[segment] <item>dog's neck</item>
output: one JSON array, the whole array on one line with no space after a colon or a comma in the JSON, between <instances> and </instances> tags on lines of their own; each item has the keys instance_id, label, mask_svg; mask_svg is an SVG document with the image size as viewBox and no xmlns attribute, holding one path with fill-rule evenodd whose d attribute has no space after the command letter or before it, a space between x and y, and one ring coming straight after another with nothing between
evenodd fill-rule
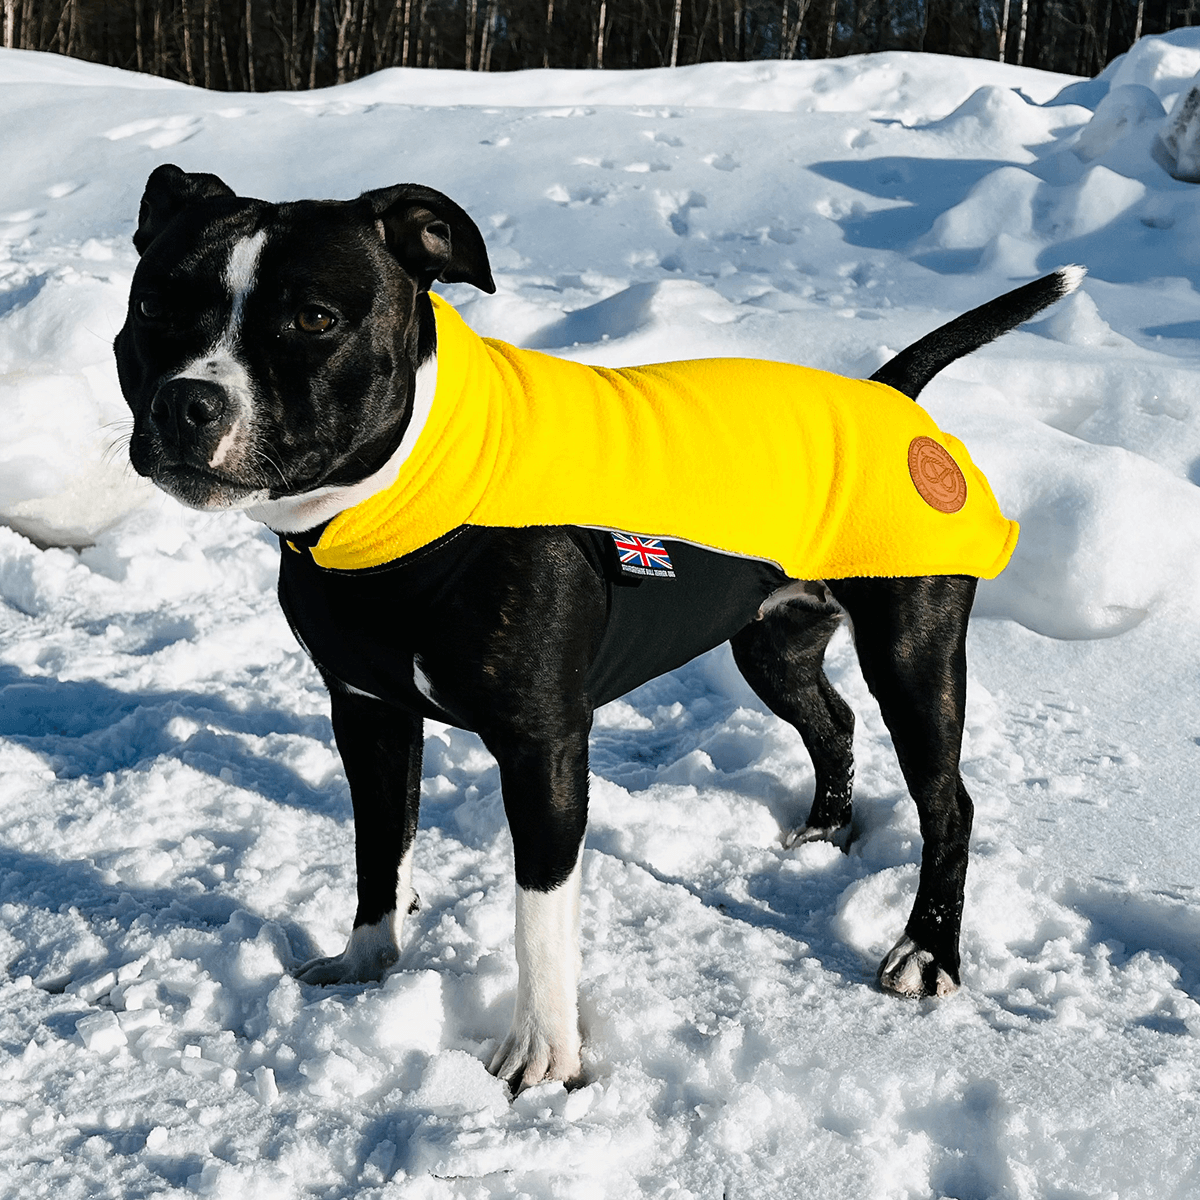
<instances>
[{"instance_id":1,"label":"dog's neck","mask_svg":"<svg viewBox=\"0 0 1200 1200\"><path fill-rule=\"evenodd\" d=\"M385 490L396 481L401 467L410 454L428 419L436 391L437 373L437 357L435 352L418 366L415 374L412 414L399 446L382 466L366 478L354 484L319 488L299 495L257 502L243 509L251 518L261 522L277 533L297 533L312 529L375 494Z\"/></svg>"}]
</instances>

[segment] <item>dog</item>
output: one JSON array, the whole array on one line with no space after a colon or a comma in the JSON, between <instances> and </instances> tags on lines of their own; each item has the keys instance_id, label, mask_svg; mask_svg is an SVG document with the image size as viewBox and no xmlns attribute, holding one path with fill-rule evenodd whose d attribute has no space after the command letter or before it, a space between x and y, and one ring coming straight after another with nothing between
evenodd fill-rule
<instances>
[{"instance_id":1,"label":"dog","mask_svg":"<svg viewBox=\"0 0 1200 1200\"><path fill-rule=\"evenodd\" d=\"M1074 290L1085 272L1067 267L967 313L904 350L865 382L799 368L720 360L607 373L478 339L430 288L438 279L495 291L483 237L465 210L436 190L411 184L379 189L352 200L273 204L238 196L216 176L161 166L148 179L133 240L140 257L115 351L121 388L133 414L132 467L183 503L201 510L244 509L280 536L280 603L330 691L333 728L350 788L355 820L357 911L345 951L303 965L296 976L310 985L377 981L398 958L402 917L416 905L411 882L425 716L474 730L497 760L515 855L518 984L513 1023L489 1067L516 1088L580 1076L578 908L591 715L597 706L729 639L743 676L772 711L797 729L815 764L815 793L807 819L784 844L830 838L850 823L853 714L822 673L823 650L839 622L848 616L865 678L879 704L920 817L923 850L917 894L904 933L878 969L882 989L905 996L945 995L960 986L959 936L973 807L958 770L965 704L965 631L978 577L1001 570L1016 536L963 447L941 433L913 401L935 373ZM618 409L640 422L683 403L655 390L661 377L764 456L775 456L797 400L788 389L830 389L829 411L889 413L836 434L833 453L786 448L783 479L719 446L679 447L694 438L684 425L635 485L603 488L586 472L649 449L659 416L630 438L607 428ZM857 453L869 486L886 476L882 501L842 503L842 460ZM863 511L873 549L846 557L839 522ZM883 462L869 439L896 421L908 462ZM940 557L929 548L946 528L964 529L961 548ZM658 526L623 504L642 488ZM792 501L828 470L832 480L800 509ZM507 475L515 487L480 497L480 480ZM905 573L886 556L902 541L917 568ZM778 552L758 534L773 523L789 549ZM585 402L562 390L599 387L611 389ZM976 526L959 522L976 505Z\"/></svg>"}]
</instances>

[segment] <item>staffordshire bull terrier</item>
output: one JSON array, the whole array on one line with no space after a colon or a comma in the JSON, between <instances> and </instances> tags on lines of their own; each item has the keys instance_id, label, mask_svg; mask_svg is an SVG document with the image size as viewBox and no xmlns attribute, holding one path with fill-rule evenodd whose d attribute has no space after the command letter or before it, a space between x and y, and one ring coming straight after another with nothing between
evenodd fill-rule
<instances>
[{"instance_id":1,"label":"staffordshire bull terrier","mask_svg":"<svg viewBox=\"0 0 1200 1200\"><path fill-rule=\"evenodd\" d=\"M346 950L300 967L298 978L313 985L378 980L397 959L402 916L416 904L411 882L425 716L476 731L498 763L515 856L518 983L513 1022L490 1067L515 1087L580 1076L578 901L587 804L588 739L593 709L728 639L743 676L772 711L798 729L817 775L810 813L785 843L831 837L850 822L853 715L823 675L824 646L848 616L865 679L880 705L920 818L923 848L917 896L903 934L878 969L881 987L904 996L946 995L959 985L959 933L973 808L958 771L966 683L965 632L977 580L1002 570L1017 537L966 451L912 402L935 373L1074 290L1084 271L1067 267L962 316L901 352L867 382L752 360L706 360L609 372L479 339L431 288L438 279L495 291L483 237L464 209L436 190L409 184L369 191L356 200L271 203L236 196L219 178L162 165L148 178L133 243L141 256L115 349L121 385L135 420L129 451L134 470L194 509L243 509L280 535L280 603L330 691L333 727L351 791L356 837L357 909Z\"/></svg>"}]
</instances>

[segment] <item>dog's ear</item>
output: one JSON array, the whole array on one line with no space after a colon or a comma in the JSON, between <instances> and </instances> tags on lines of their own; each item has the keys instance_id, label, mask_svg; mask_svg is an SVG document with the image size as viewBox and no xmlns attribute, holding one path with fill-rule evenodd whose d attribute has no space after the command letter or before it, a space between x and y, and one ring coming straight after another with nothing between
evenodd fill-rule
<instances>
[{"instance_id":1,"label":"dog's ear","mask_svg":"<svg viewBox=\"0 0 1200 1200\"><path fill-rule=\"evenodd\" d=\"M387 246L403 267L427 290L434 280L469 283L488 294L496 291L482 234L470 216L450 198L433 189L419 185L403 184L364 193L361 199L367 202L382 231Z\"/></svg>"},{"instance_id":2,"label":"dog's ear","mask_svg":"<svg viewBox=\"0 0 1200 1200\"><path fill-rule=\"evenodd\" d=\"M232 197L236 193L215 175L203 173L186 173L173 164L164 164L155 169L149 177L140 205L137 230L132 240L140 256L171 220L187 207L200 201L218 197Z\"/></svg>"}]
</instances>

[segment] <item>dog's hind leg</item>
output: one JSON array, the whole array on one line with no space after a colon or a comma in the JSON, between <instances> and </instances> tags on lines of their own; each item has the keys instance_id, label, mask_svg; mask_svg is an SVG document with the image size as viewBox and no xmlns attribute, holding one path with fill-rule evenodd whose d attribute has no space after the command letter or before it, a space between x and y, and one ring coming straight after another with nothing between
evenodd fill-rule
<instances>
[{"instance_id":1,"label":"dog's hind leg","mask_svg":"<svg viewBox=\"0 0 1200 1200\"><path fill-rule=\"evenodd\" d=\"M399 931L405 915L415 907L416 898L411 886L412 854L418 815L423 743L421 718L371 697L347 691L334 681L330 681L334 733L350 788L354 814L358 905L349 941L342 954L305 963L296 973L297 979L310 984L358 983L379 980L399 956Z\"/></svg>"},{"instance_id":2,"label":"dog's hind leg","mask_svg":"<svg viewBox=\"0 0 1200 1200\"><path fill-rule=\"evenodd\" d=\"M771 711L797 728L812 760L816 778L813 802L806 822L786 835L785 846L830 838L851 821L854 713L825 677L822 664L827 643L841 621L841 614L831 607L819 607L800 601L777 604L731 639L735 661L746 680Z\"/></svg>"},{"instance_id":3,"label":"dog's hind leg","mask_svg":"<svg viewBox=\"0 0 1200 1200\"><path fill-rule=\"evenodd\" d=\"M918 891L905 933L880 966L879 981L883 988L906 996L945 995L959 987L959 937L973 808L958 771L965 714L967 621L977 581L964 575L905 579L854 579L829 582L830 588L852 618L856 648L866 682L879 703L907 783L918 809L923 845Z\"/></svg>"}]
</instances>

